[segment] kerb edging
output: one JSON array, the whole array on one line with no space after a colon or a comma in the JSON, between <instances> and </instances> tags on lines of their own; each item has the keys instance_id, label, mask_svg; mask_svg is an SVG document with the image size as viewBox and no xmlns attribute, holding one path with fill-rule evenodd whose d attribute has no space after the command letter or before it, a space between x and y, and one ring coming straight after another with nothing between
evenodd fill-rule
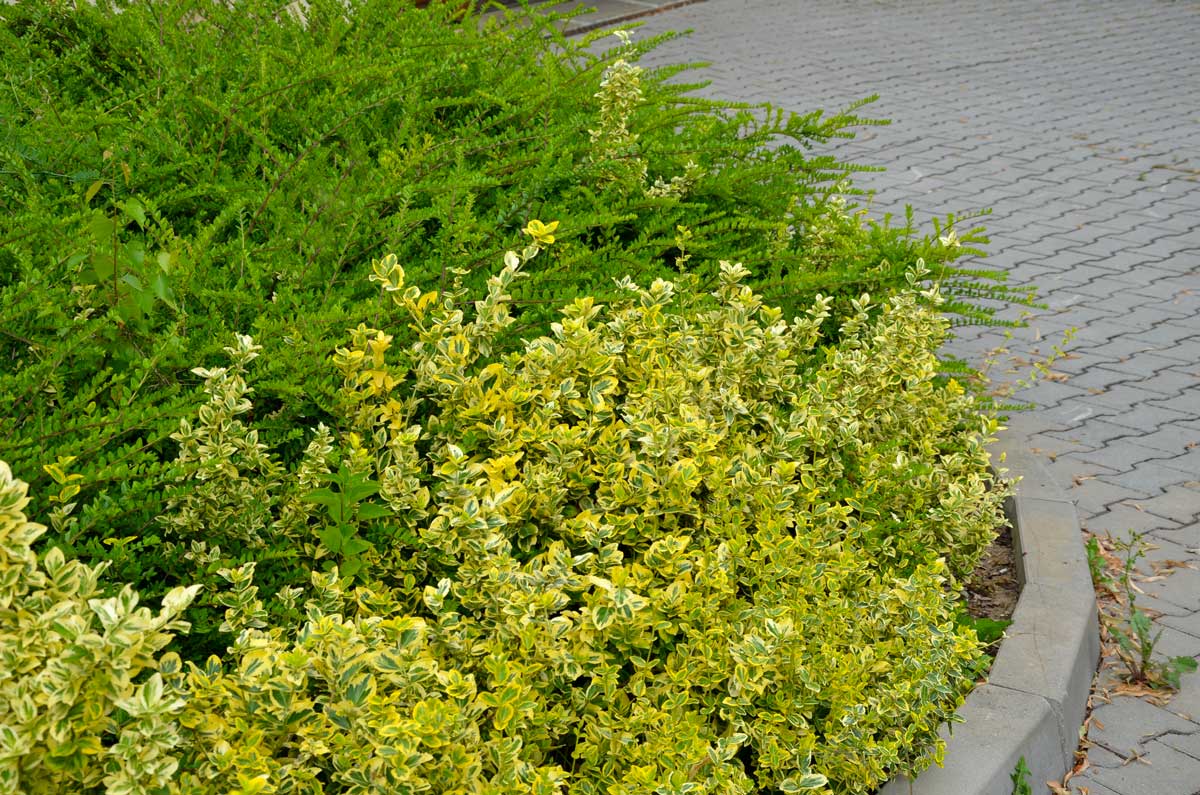
<instances>
[{"instance_id":1,"label":"kerb edging","mask_svg":"<svg viewBox=\"0 0 1200 795\"><path fill-rule=\"evenodd\" d=\"M992 448L994 467L1009 479L1021 478L1005 508L1013 527L1014 556L1023 591L986 683L974 689L957 713L963 722L941 732L948 742L943 767L929 769L911 781L902 777L886 784L878 795L1012 795L1012 774L1021 756L1025 758L1035 792L1048 780L1061 780L1072 764L1099 654L1099 632L1097 608L1077 514L1073 504L1027 447L1028 433L1022 430L1022 417L1013 417Z\"/></svg>"}]
</instances>

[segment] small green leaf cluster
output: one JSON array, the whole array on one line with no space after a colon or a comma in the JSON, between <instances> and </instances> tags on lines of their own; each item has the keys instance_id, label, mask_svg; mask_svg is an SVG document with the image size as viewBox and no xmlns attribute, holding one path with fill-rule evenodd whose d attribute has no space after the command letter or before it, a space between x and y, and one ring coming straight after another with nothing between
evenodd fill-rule
<instances>
[{"instance_id":1,"label":"small green leaf cluster","mask_svg":"<svg viewBox=\"0 0 1200 795\"><path fill-rule=\"evenodd\" d=\"M39 531L24 518L25 487L0 468L0 610L5 665L0 687L1 762L18 792L51 768L59 791L177 793L515 793L607 795L795 793L866 794L895 773L914 774L941 757L939 730L973 684L980 642L955 620L954 591L1002 519L1003 485L993 482L984 445L997 425L960 386L941 381L935 352L948 327L922 271L909 273L910 287L876 299L861 294L843 308L822 294L791 319L750 288L746 268L723 262L711 291L690 274L641 286L624 278L615 301L573 300L545 334L511 348L513 288L551 244L544 226L540 243L509 254L477 302L466 289L435 293L410 284L396 256L375 261L372 274L409 329L358 327L332 360L341 382L332 426L298 428L311 442L297 466L277 464L246 422L256 343L241 336L226 351L230 366L201 372L207 403L180 427L180 482L162 522L220 611L223 656L153 658L195 588L173 592L161 617L131 611L136 597L89 601L97 574L52 549L40 562L29 549ZM42 646L69 643L90 621L103 628L81 659ZM54 693L35 684L94 658L99 649L117 663L75 670ZM110 625L118 614L137 618L110 652ZM86 574L86 586L51 585L67 569ZM291 585L260 591L255 578L287 575ZM39 728L51 709L66 710L57 732ZM269 553L284 544L295 552L283 565ZM261 560L237 562L241 549L262 550ZM78 616L64 629L53 618L65 609ZM26 694L54 702L30 710ZM131 781L106 784L112 769Z\"/></svg>"},{"instance_id":2,"label":"small green leaf cluster","mask_svg":"<svg viewBox=\"0 0 1200 795\"><path fill-rule=\"evenodd\" d=\"M1010 776L1013 786L1012 795L1033 795L1033 791L1028 779L1030 773L1024 756L1021 756L1018 760L1017 764Z\"/></svg>"}]
</instances>

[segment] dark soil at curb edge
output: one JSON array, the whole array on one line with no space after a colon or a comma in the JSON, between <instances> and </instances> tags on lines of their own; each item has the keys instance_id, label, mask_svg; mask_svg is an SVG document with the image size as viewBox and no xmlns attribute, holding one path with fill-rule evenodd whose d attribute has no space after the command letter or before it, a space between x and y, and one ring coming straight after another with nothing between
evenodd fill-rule
<instances>
[{"instance_id":1,"label":"dark soil at curb edge","mask_svg":"<svg viewBox=\"0 0 1200 795\"><path fill-rule=\"evenodd\" d=\"M977 619L984 618L999 621L1010 621L1021 591L1016 575L1011 530L1004 527L983 554L975 570L964 586L963 594L969 615ZM993 658L998 653L1002 637L987 647L986 653Z\"/></svg>"}]
</instances>

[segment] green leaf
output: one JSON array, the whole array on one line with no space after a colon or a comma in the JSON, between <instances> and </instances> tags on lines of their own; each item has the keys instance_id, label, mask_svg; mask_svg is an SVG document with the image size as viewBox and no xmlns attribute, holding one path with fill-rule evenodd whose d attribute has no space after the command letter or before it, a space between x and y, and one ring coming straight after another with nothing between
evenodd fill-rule
<instances>
[{"instance_id":1,"label":"green leaf","mask_svg":"<svg viewBox=\"0 0 1200 795\"><path fill-rule=\"evenodd\" d=\"M517 710L512 706L506 703L502 703L495 708L492 721L494 726L497 730L504 731L514 721L517 716Z\"/></svg>"},{"instance_id":2,"label":"green leaf","mask_svg":"<svg viewBox=\"0 0 1200 795\"><path fill-rule=\"evenodd\" d=\"M96 214L87 225L95 242L101 246L107 247L111 247L113 234L115 233L116 227L115 222L110 218L101 214Z\"/></svg>"},{"instance_id":3,"label":"green leaf","mask_svg":"<svg viewBox=\"0 0 1200 795\"><path fill-rule=\"evenodd\" d=\"M779 789L785 793L793 793L821 788L827 786L828 780L826 776L814 773L805 773L798 777L789 777L780 782Z\"/></svg>"},{"instance_id":4,"label":"green leaf","mask_svg":"<svg viewBox=\"0 0 1200 795\"><path fill-rule=\"evenodd\" d=\"M385 518L390 516L394 513L389 506L374 503L364 503L357 506L357 517L361 520L367 521L375 519Z\"/></svg>"},{"instance_id":5,"label":"green leaf","mask_svg":"<svg viewBox=\"0 0 1200 795\"><path fill-rule=\"evenodd\" d=\"M168 284L166 274L158 271L151 279L151 288L155 297L175 311L179 311L174 299L174 295Z\"/></svg>"},{"instance_id":6,"label":"green leaf","mask_svg":"<svg viewBox=\"0 0 1200 795\"><path fill-rule=\"evenodd\" d=\"M611 625L615 619L617 611L612 606L606 605L600 605L593 609L592 619L594 626L598 629L604 629Z\"/></svg>"},{"instance_id":7,"label":"green leaf","mask_svg":"<svg viewBox=\"0 0 1200 795\"><path fill-rule=\"evenodd\" d=\"M353 537L344 537L342 541L341 552L344 556L357 556L373 547L368 541Z\"/></svg>"},{"instance_id":8,"label":"green leaf","mask_svg":"<svg viewBox=\"0 0 1200 795\"><path fill-rule=\"evenodd\" d=\"M1198 667L1198 663L1195 658L1184 656L1176 656L1170 660L1170 664L1179 671L1183 673L1192 673L1196 671Z\"/></svg>"},{"instance_id":9,"label":"green leaf","mask_svg":"<svg viewBox=\"0 0 1200 795\"><path fill-rule=\"evenodd\" d=\"M106 254L102 252L98 252L90 258L93 273L96 279L100 283L105 283L109 281L114 273L115 267L114 261L111 254Z\"/></svg>"},{"instance_id":10,"label":"green leaf","mask_svg":"<svg viewBox=\"0 0 1200 795\"><path fill-rule=\"evenodd\" d=\"M147 222L145 210L141 202L134 198L130 198L120 205L127 215L138 224L140 228L145 229Z\"/></svg>"},{"instance_id":11,"label":"green leaf","mask_svg":"<svg viewBox=\"0 0 1200 795\"><path fill-rule=\"evenodd\" d=\"M336 555L341 553L344 541L344 537L341 528L334 526L328 526L318 531L318 536L324 546Z\"/></svg>"},{"instance_id":12,"label":"green leaf","mask_svg":"<svg viewBox=\"0 0 1200 795\"><path fill-rule=\"evenodd\" d=\"M345 491L348 502L352 504L360 501L365 498L378 493L380 488L378 483L366 479L361 476L357 476L346 485Z\"/></svg>"},{"instance_id":13,"label":"green leaf","mask_svg":"<svg viewBox=\"0 0 1200 795\"><path fill-rule=\"evenodd\" d=\"M340 524L345 521L345 498L343 494L334 492L327 488L315 489L302 498L306 501L326 506L329 515L334 522Z\"/></svg>"}]
</instances>

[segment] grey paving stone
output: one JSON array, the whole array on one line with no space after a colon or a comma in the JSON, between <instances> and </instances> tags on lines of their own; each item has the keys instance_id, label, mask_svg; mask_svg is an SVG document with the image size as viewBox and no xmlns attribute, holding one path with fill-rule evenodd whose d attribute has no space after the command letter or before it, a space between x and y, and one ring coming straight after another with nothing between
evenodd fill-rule
<instances>
[{"instance_id":1,"label":"grey paving stone","mask_svg":"<svg viewBox=\"0 0 1200 795\"><path fill-rule=\"evenodd\" d=\"M1076 506L1085 522L1114 504L1129 501L1144 504L1150 496L1147 492L1117 485L1097 477L1083 482L1068 491L1069 496Z\"/></svg>"},{"instance_id":2,"label":"grey paving stone","mask_svg":"<svg viewBox=\"0 0 1200 795\"><path fill-rule=\"evenodd\" d=\"M1142 388L1139 383L1126 382L1101 391L1089 391L1086 402L1120 409L1124 409L1151 401L1162 399L1162 394Z\"/></svg>"},{"instance_id":3,"label":"grey paving stone","mask_svg":"<svg viewBox=\"0 0 1200 795\"><path fill-rule=\"evenodd\" d=\"M1084 529L1097 534L1110 534L1117 538L1126 537L1129 532L1147 533L1152 531L1178 529L1180 524L1127 504L1114 504L1104 511L1088 519L1084 525Z\"/></svg>"},{"instance_id":4,"label":"grey paving stone","mask_svg":"<svg viewBox=\"0 0 1200 795\"><path fill-rule=\"evenodd\" d=\"M1113 753L1126 758L1142 750L1150 739L1164 731L1191 731L1200 729L1199 725L1140 699L1120 697L1107 704L1101 704L1093 708L1093 721L1088 733L1088 739Z\"/></svg>"},{"instance_id":5,"label":"grey paving stone","mask_svg":"<svg viewBox=\"0 0 1200 795\"><path fill-rule=\"evenodd\" d=\"M1196 558L1197 552L1200 548L1200 524L1194 523L1185 523L1155 529L1151 531L1155 539L1162 539L1178 545L1188 552L1187 559L1192 560ZM1196 562L1200 565L1200 561Z\"/></svg>"},{"instance_id":6,"label":"grey paving stone","mask_svg":"<svg viewBox=\"0 0 1200 795\"><path fill-rule=\"evenodd\" d=\"M1156 740L1160 743L1200 761L1200 732L1187 732L1189 733L1166 734Z\"/></svg>"},{"instance_id":7,"label":"grey paving stone","mask_svg":"<svg viewBox=\"0 0 1200 795\"><path fill-rule=\"evenodd\" d=\"M1124 795L1196 795L1197 780L1196 775L1200 770L1200 763L1194 758L1161 743L1154 742L1148 745L1145 762L1134 762L1119 767L1096 769L1094 779L1109 788Z\"/></svg>"},{"instance_id":8,"label":"grey paving stone","mask_svg":"<svg viewBox=\"0 0 1200 795\"><path fill-rule=\"evenodd\" d=\"M1187 365L1181 365L1177 368L1168 368L1160 371L1153 376L1138 381L1138 387L1164 394L1177 394L1187 391L1195 392L1200 389L1200 368L1188 369Z\"/></svg>"},{"instance_id":9,"label":"grey paving stone","mask_svg":"<svg viewBox=\"0 0 1200 795\"><path fill-rule=\"evenodd\" d=\"M1140 507L1150 512L1181 524L1187 524L1193 522L1200 513L1200 491L1182 486L1173 485L1167 488L1164 493L1153 498L1138 501Z\"/></svg>"},{"instance_id":10,"label":"grey paving stone","mask_svg":"<svg viewBox=\"0 0 1200 795\"><path fill-rule=\"evenodd\" d=\"M1140 435L1136 437L1136 443L1158 449L1176 456L1185 454L1194 446L1200 445L1200 428L1190 427L1184 421L1179 423L1173 423L1165 425L1153 432ZM1170 461L1165 459L1164 463L1170 465Z\"/></svg>"},{"instance_id":11,"label":"grey paving stone","mask_svg":"<svg viewBox=\"0 0 1200 795\"><path fill-rule=\"evenodd\" d=\"M1131 363L1129 367L1113 368L1133 371L1143 375L1151 375L1159 370L1191 363L1186 354L1171 348L1132 339L1125 330L1118 330L1119 336L1095 352L1099 355L1109 356L1123 364ZM1140 365L1141 370L1132 370L1135 365Z\"/></svg>"},{"instance_id":12,"label":"grey paving stone","mask_svg":"<svg viewBox=\"0 0 1200 795\"><path fill-rule=\"evenodd\" d=\"M1092 393L1096 390L1104 391L1113 386L1136 380L1139 388L1146 389L1146 382L1137 376L1128 373L1124 373L1101 366L1092 366L1069 379L1067 383L1074 386L1081 387Z\"/></svg>"},{"instance_id":13,"label":"grey paving stone","mask_svg":"<svg viewBox=\"0 0 1200 795\"><path fill-rule=\"evenodd\" d=\"M1140 305L1124 312L1118 312L1113 315L1111 322L1118 326L1145 331L1144 335L1135 335L1140 339L1155 341L1158 334L1154 329L1160 324L1169 326L1189 320L1181 310L1177 315L1174 307L1164 306L1161 302L1155 301L1149 305ZM1179 340L1200 333L1200 329L1192 329L1189 333L1177 334L1177 340L1166 343L1172 345ZM1129 301L1145 297L1131 292ZM1109 304L1103 308L1116 312L1116 308L1109 302L1104 303Z\"/></svg>"},{"instance_id":14,"label":"grey paving stone","mask_svg":"<svg viewBox=\"0 0 1200 795\"><path fill-rule=\"evenodd\" d=\"M1081 451L1063 454L1044 464L1045 468L1057 484L1070 497L1073 489L1078 487L1089 481L1104 475L1116 475L1121 472L1115 468L1098 463L1085 457L1095 452Z\"/></svg>"},{"instance_id":15,"label":"grey paving stone","mask_svg":"<svg viewBox=\"0 0 1200 795\"><path fill-rule=\"evenodd\" d=\"M1029 387L1021 389L1014 393L1014 399L1024 402L1028 402L1041 406L1053 406L1066 401L1082 397L1090 397L1091 393L1085 388L1055 381L1041 380ZM1160 397L1155 393L1147 393L1155 397Z\"/></svg>"},{"instance_id":16,"label":"grey paving stone","mask_svg":"<svg viewBox=\"0 0 1200 795\"><path fill-rule=\"evenodd\" d=\"M1047 434L1039 434L1031 437L1028 441L1028 451L1039 457L1042 462L1046 463L1054 461L1058 456L1067 454L1094 450L1094 448L1075 441L1058 438Z\"/></svg>"},{"instance_id":17,"label":"grey paving stone","mask_svg":"<svg viewBox=\"0 0 1200 795\"><path fill-rule=\"evenodd\" d=\"M1158 619L1156 623L1170 627L1184 633L1200 639L1200 612L1195 612L1182 616L1167 615Z\"/></svg>"},{"instance_id":18,"label":"grey paving stone","mask_svg":"<svg viewBox=\"0 0 1200 795\"><path fill-rule=\"evenodd\" d=\"M1142 592L1137 603L1140 608L1161 613L1156 622L1160 628L1170 627L1170 632L1181 631L1187 633L1187 627L1176 622L1194 614L1196 598L1200 596L1200 567L1193 562L1194 555L1177 529L1159 529L1142 538L1144 555L1138 566L1143 578L1137 582Z\"/></svg>"},{"instance_id":19,"label":"grey paving stone","mask_svg":"<svg viewBox=\"0 0 1200 795\"><path fill-rule=\"evenodd\" d=\"M1164 356L1161 351L1141 348L1135 353L1123 355L1105 348L1096 350L1097 355L1111 356L1113 361L1106 365L1107 368L1140 376L1146 379L1151 378L1164 370L1186 367L1192 364L1177 356Z\"/></svg>"},{"instance_id":20,"label":"grey paving stone","mask_svg":"<svg viewBox=\"0 0 1200 795\"><path fill-rule=\"evenodd\" d=\"M1155 645L1155 654L1157 659L1165 659L1177 656L1193 657L1200 660L1200 638L1174 629L1158 622L1155 627L1163 631ZM1164 596L1193 611L1200 610L1200 593L1188 592L1181 588L1177 588L1172 591L1164 591Z\"/></svg>"},{"instance_id":21,"label":"grey paving stone","mask_svg":"<svg viewBox=\"0 0 1200 795\"><path fill-rule=\"evenodd\" d=\"M1181 678L1181 685L1179 690L1173 697L1169 706L1172 711L1195 722L1200 718L1200 676L1189 676Z\"/></svg>"},{"instance_id":22,"label":"grey paving stone","mask_svg":"<svg viewBox=\"0 0 1200 795\"><path fill-rule=\"evenodd\" d=\"M1177 277L1160 280L1156 282L1132 288L1136 293L1166 301L1166 305L1173 307L1194 305L1200 298L1197 292L1196 284L1190 283L1186 277Z\"/></svg>"},{"instance_id":23,"label":"grey paving stone","mask_svg":"<svg viewBox=\"0 0 1200 795\"><path fill-rule=\"evenodd\" d=\"M1134 430L1127 436L1111 440L1099 449L1079 454L1082 459L1124 471L1143 462L1165 463L1178 457L1179 453L1144 444L1143 439L1147 436L1145 432Z\"/></svg>"},{"instance_id":24,"label":"grey paving stone","mask_svg":"<svg viewBox=\"0 0 1200 795\"><path fill-rule=\"evenodd\" d=\"M1086 424L1066 430L1058 431L1053 430L1047 431L1046 435L1053 437L1076 442L1094 449L1099 448L1112 440L1135 435L1138 431L1126 425L1119 425L1112 421L1112 414L1106 417L1094 419L1089 418Z\"/></svg>"},{"instance_id":25,"label":"grey paving stone","mask_svg":"<svg viewBox=\"0 0 1200 795\"><path fill-rule=\"evenodd\" d=\"M1164 466L1177 469L1185 475L1189 475L1191 479L1200 479L1200 449L1195 441L1191 441L1186 444L1184 453L1171 458L1162 460Z\"/></svg>"},{"instance_id":26,"label":"grey paving stone","mask_svg":"<svg viewBox=\"0 0 1200 795\"><path fill-rule=\"evenodd\" d=\"M1200 329L1190 324L1185 325L1168 322L1164 322L1150 329L1132 334L1127 338L1136 342L1145 342L1149 347L1164 348L1177 346L1181 343L1200 334Z\"/></svg>"},{"instance_id":27,"label":"grey paving stone","mask_svg":"<svg viewBox=\"0 0 1200 795\"><path fill-rule=\"evenodd\" d=\"M1157 430L1163 426L1187 419L1190 415L1184 412L1162 407L1148 403L1143 403L1125 411L1118 411L1111 414L1108 418L1112 423L1122 425L1148 433ZM1088 397L1078 399L1082 403L1089 403ZM1093 404L1101 406L1104 404Z\"/></svg>"},{"instance_id":28,"label":"grey paving stone","mask_svg":"<svg viewBox=\"0 0 1200 795\"><path fill-rule=\"evenodd\" d=\"M1134 465L1130 470L1114 475L1100 476L1099 480L1119 486L1144 492L1153 495L1158 494L1180 483L1185 477L1181 471L1164 465L1156 461L1146 461Z\"/></svg>"},{"instance_id":29,"label":"grey paving stone","mask_svg":"<svg viewBox=\"0 0 1200 795\"><path fill-rule=\"evenodd\" d=\"M1069 784L1071 795L1081 795L1085 792L1089 795L1131 795L1127 793L1122 793L1108 787L1096 780L1097 767L1094 766L1083 774L1072 778ZM1040 792L1036 788L1034 792Z\"/></svg>"},{"instance_id":30,"label":"grey paving stone","mask_svg":"<svg viewBox=\"0 0 1200 795\"><path fill-rule=\"evenodd\" d=\"M1200 417L1200 389L1188 389L1164 396L1156 396L1145 401L1146 405L1155 408L1164 408L1179 412L1191 418Z\"/></svg>"}]
</instances>

